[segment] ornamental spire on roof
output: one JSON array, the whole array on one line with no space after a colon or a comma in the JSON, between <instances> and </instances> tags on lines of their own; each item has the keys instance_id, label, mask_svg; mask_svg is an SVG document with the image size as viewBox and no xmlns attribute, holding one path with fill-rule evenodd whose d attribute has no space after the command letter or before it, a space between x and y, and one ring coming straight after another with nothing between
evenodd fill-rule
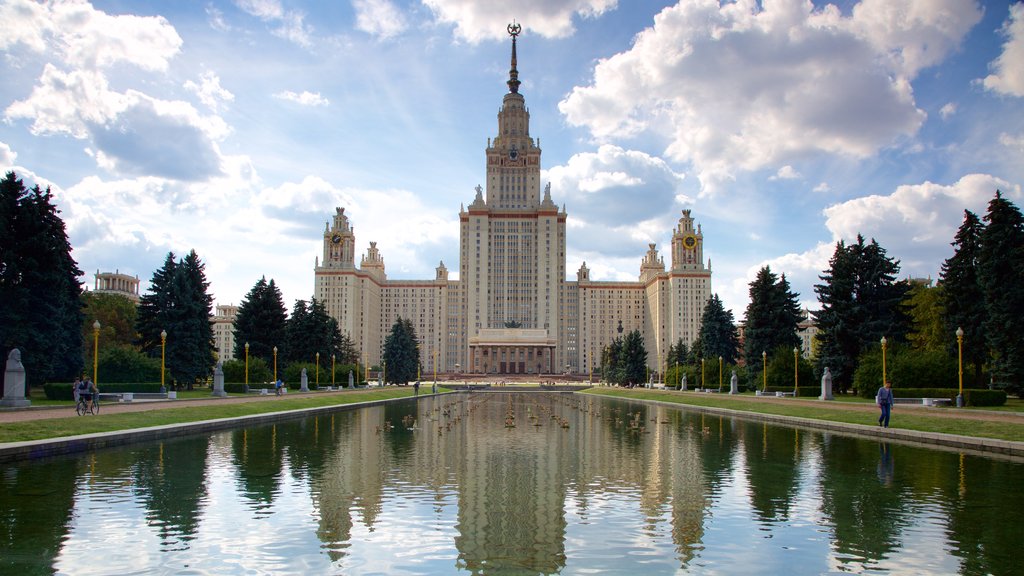
<instances>
[{"instance_id":1,"label":"ornamental spire on roof","mask_svg":"<svg viewBox=\"0 0 1024 576\"><path fill-rule=\"evenodd\" d=\"M518 89L521 83L518 79L516 47L516 38L521 32L521 25L514 22L508 25L507 30L513 41L512 46L511 66L509 74L508 86L511 93L518 93Z\"/></svg>"}]
</instances>

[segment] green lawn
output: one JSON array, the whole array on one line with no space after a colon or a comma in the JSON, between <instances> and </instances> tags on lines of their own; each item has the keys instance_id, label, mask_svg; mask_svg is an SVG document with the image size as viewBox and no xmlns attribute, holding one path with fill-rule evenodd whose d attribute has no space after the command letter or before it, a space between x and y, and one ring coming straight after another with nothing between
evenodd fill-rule
<instances>
[{"instance_id":1,"label":"green lawn","mask_svg":"<svg viewBox=\"0 0 1024 576\"><path fill-rule=\"evenodd\" d=\"M68 407L67 417L33 421L0 424L0 443L24 441L121 430L243 416L288 410L311 408L387 399L408 397L414 394L413 387L387 387L382 389L347 391L342 394L307 394L283 397L266 402L232 403L209 406L191 406L184 404L179 407L141 412L117 414L103 414L102 409L99 416L76 416L70 402L60 402ZM210 398L207 390L179 393L179 398L195 397Z\"/></svg>"},{"instance_id":2,"label":"green lawn","mask_svg":"<svg viewBox=\"0 0 1024 576\"><path fill-rule=\"evenodd\" d=\"M687 405L722 408L749 412L873 426L877 424L877 413L843 409L839 406L831 407L825 403L813 406L789 402L785 399L766 401L755 401L750 395L735 397L727 395L691 393L672 391L599 387L583 393L632 399L653 400ZM1015 441L1024 441L1024 416L1020 422L991 422L955 417L937 417L907 409L901 410L898 404L894 411L890 426L894 428ZM873 402L861 400L865 405ZM948 408L952 412L958 409Z\"/></svg>"}]
</instances>

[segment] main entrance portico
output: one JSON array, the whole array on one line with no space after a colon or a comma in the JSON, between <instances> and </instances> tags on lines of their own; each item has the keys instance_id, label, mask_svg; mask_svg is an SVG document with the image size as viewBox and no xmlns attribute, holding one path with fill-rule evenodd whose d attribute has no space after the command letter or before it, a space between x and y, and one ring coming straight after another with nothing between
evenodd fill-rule
<instances>
[{"instance_id":1,"label":"main entrance portico","mask_svg":"<svg viewBox=\"0 0 1024 576\"><path fill-rule=\"evenodd\" d=\"M470 359L471 357L470 371L474 373L491 374L555 374L555 358L556 340L547 336L547 331L542 329L507 329L481 329L478 336L469 338Z\"/></svg>"}]
</instances>

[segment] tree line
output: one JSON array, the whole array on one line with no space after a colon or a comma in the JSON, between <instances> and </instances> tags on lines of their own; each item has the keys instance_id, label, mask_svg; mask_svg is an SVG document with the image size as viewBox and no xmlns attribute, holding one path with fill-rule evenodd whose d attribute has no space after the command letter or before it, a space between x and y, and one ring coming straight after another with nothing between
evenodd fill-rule
<instances>
[{"instance_id":1,"label":"tree line","mask_svg":"<svg viewBox=\"0 0 1024 576\"><path fill-rule=\"evenodd\" d=\"M699 369L710 361L716 373L720 362L728 373L736 369L750 389L766 382L773 386L792 385L794 381L814 386L827 366L837 392L851 391L859 380L861 388L879 385L882 337L895 364L895 373L919 386L933 379L935 387L956 387L949 381L956 370L956 356L962 344L964 362L970 373L964 385L979 388L989 386L1019 395L1024 384L1024 238L1024 219L1019 209L997 190L983 219L968 210L953 241L954 255L943 262L937 286L911 279L898 280L900 261L889 256L877 241L859 236L852 242L840 241L814 289L821 309L811 313L818 330L810 363L797 353L801 343L798 331L803 314L787 280L764 265L749 286L749 302L745 312L742 347L731 311L725 310L717 294L713 294L704 308L698 337L688 344L680 340L669 347L665 361L666 383L677 386L685 375L692 386L709 378ZM637 382L637 372L628 368L647 355L638 333L629 348L621 337L602 352L602 371L611 383ZM954 336L960 329L960 343Z\"/></svg>"}]
</instances>

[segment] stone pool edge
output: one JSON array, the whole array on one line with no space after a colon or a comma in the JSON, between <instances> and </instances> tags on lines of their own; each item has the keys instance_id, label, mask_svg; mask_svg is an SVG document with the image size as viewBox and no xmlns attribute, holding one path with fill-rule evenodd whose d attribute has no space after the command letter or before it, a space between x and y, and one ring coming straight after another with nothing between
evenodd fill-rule
<instances>
[{"instance_id":1,"label":"stone pool edge","mask_svg":"<svg viewBox=\"0 0 1024 576\"><path fill-rule=\"evenodd\" d=\"M39 459L141 442L164 440L188 435L219 431L245 426L267 424L359 408L371 407L388 403L415 400L418 396L410 396L317 407L288 410L267 413L148 427L19 442L0 443L0 465L17 461ZM434 396L428 393L419 395L420 398ZM449 394L453 392L444 392L436 395Z\"/></svg>"},{"instance_id":2,"label":"stone pool edge","mask_svg":"<svg viewBox=\"0 0 1024 576\"><path fill-rule=\"evenodd\" d=\"M720 415L767 422L792 427L811 428L882 440L891 440L926 445L930 448L944 448L956 450L969 450L988 456L999 455L1008 456L1018 459L1024 459L1024 442L902 429L812 419L808 418L751 412L726 408L699 406L652 399L638 399L613 396L601 396L634 402L643 402Z\"/></svg>"}]
</instances>

